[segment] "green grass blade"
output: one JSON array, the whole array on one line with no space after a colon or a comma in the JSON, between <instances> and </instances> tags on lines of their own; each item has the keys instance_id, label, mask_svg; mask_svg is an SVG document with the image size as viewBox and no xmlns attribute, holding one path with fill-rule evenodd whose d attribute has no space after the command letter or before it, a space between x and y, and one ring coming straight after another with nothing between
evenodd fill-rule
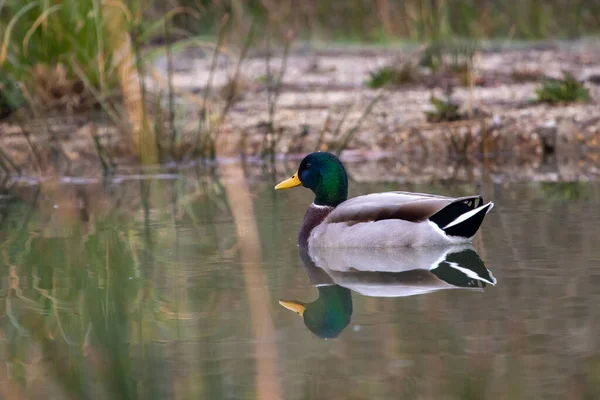
<instances>
[{"instance_id":1,"label":"green grass blade","mask_svg":"<svg viewBox=\"0 0 600 400\"><path fill-rule=\"evenodd\" d=\"M8 46L10 42L12 31L15 25L20 18L27 12L37 6L37 3L33 2L21 8L14 16L10 21L7 26L4 32L4 39L2 45L0 49L0 66L3 65L7 55Z\"/></svg>"}]
</instances>

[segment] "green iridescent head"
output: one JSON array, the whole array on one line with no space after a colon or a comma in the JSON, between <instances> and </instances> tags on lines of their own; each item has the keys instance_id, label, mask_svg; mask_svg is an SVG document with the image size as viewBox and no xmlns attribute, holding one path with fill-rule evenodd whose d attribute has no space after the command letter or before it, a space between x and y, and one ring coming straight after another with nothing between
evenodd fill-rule
<instances>
[{"instance_id":1,"label":"green iridescent head","mask_svg":"<svg viewBox=\"0 0 600 400\"><path fill-rule=\"evenodd\" d=\"M336 206L347 199L348 187L348 178L344 167L339 159L333 154L325 152L315 152L306 156L302 161L297 172L290 178L278 184L275 188L277 190L286 189L301 185L310 189L315 193L315 199L314 203L318 205Z\"/></svg>"}]
</instances>

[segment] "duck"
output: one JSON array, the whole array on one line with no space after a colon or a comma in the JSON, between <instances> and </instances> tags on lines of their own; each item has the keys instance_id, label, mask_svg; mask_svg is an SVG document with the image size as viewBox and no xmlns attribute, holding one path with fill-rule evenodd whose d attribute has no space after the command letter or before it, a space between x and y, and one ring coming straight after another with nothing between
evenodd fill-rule
<instances>
[{"instance_id":1,"label":"duck","mask_svg":"<svg viewBox=\"0 0 600 400\"><path fill-rule=\"evenodd\" d=\"M346 249L321 247L315 248L299 247L299 255L310 282L318 291L318 299L308 303L296 300L280 300L279 304L285 308L298 314L303 320L305 326L319 338L330 339L337 337L351 322L353 308L352 293L368 297L391 297L395 298L421 295L448 289L461 289L481 292L489 285L495 286L497 281L470 244L443 247L395 248L366 248Z\"/></svg>"},{"instance_id":2,"label":"duck","mask_svg":"<svg viewBox=\"0 0 600 400\"><path fill-rule=\"evenodd\" d=\"M326 152L314 152L307 155L301 162L296 173L275 186L275 190L282 190L302 186L311 190L315 196L313 203L307 209L298 234L298 246L351 248L356 247L415 247L444 246L471 242L483 221L485 216L494 206L493 202L483 203L482 195L474 195L455 198L431 194L395 191L367 194L348 199L348 176L344 166L336 155Z\"/></svg>"}]
</instances>

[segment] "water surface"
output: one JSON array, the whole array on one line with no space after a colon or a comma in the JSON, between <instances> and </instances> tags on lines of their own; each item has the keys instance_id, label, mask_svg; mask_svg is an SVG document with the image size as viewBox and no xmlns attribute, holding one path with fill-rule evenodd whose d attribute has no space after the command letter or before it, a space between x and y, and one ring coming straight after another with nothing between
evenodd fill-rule
<instances>
[{"instance_id":1,"label":"water surface","mask_svg":"<svg viewBox=\"0 0 600 400\"><path fill-rule=\"evenodd\" d=\"M303 188L273 192L274 178L246 179L241 168L231 165L213 173L198 171L163 175L160 179L118 180L86 184L75 182L15 188L0 199L0 397L42 399L222 399L373 399L402 398L467 399L596 398L600 396L599 308L600 294L600 185L593 183L408 185L351 183L351 195L388 190L409 190L451 195L479 193L496 203L473 242L474 256L497 280L497 285L472 281L466 287L398 297L376 297L382 287L364 293L364 276L341 274L334 283L310 269L297 252L296 234L312 194ZM312 303L337 282L332 297L343 309L351 300L351 311L339 332L327 340L307 328L301 317L279 305L280 298ZM398 279L400 286L407 281L389 274L366 276L378 285ZM397 285L385 292L399 296Z\"/></svg>"}]
</instances>

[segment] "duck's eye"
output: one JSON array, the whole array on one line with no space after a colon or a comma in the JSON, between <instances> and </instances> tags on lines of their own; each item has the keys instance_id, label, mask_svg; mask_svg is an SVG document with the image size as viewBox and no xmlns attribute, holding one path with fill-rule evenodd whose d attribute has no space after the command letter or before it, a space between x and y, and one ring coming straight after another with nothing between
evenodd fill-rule
<instances>
[{"instance_id":1,"label":"duck's eye","mask_svg":"<svg viewBox=\"0 0 600 400\"><path fill-rule=\"evenodd\" d=\"M313 165L311 163L307 163L305 166L305 168L309 168Z\"/></svg>"}]
</instances>

